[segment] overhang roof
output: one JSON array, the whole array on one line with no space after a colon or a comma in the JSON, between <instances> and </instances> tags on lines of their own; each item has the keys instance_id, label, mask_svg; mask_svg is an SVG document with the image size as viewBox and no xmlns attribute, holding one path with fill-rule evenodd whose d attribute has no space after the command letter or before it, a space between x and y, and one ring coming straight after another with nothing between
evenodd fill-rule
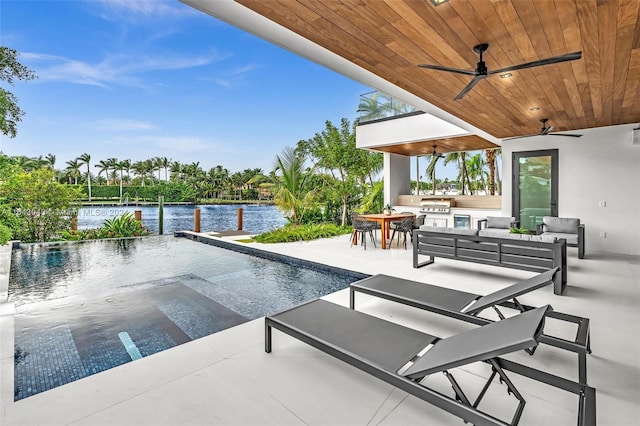
<instances>
[{"instance_id":1,"label":"overhang roof","mask_svg":"<svg viewBox=\"0 0 640 426\"><path fill-rule=\"evenodd\" d=\"M435 7L429 0L268 0L236 0L236 2L370 72L480 130L479 136L487 140L537 133L540 129L539 119L547 117L556 132L640 122L640 0L596 0L453 0ZM468 70L474 70L479 57L471 48L480 43L490 44L483 58L490 70L582 50L582 58L574 61L515 71L509 79L490 76L479 83L462 100L454 101L455 96L470 82L470 76L419 68L417 64L432 64ZM191 4L202 3L197 0L183 0Z\"/></svg>"}]
</instances>

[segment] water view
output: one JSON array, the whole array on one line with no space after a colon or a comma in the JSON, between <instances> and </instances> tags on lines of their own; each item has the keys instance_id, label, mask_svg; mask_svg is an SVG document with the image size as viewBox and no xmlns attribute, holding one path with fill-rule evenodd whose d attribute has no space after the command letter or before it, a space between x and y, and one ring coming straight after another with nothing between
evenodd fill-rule
<instances>
[{"instance_id":1,"label":"water view","mask_svg":"<svg viewBox=\"0 0 640 426\"><path fill-rule=\"evenodd\" d=\"M271 205L203 205L199 206L188 205L184 206L164 206L164 225L163 234L171 234L175 231L193 230L194 224L194 208L201 208L201 232L232 230L237 229L238 214L237 216L238 207L243 209L243 230L252 233L257 234L269 231L285 225L287 221L280 210ZM78 217L78 229L96 228L101 226L105 219L110 219L121 215L126 212L142 211L142 224L157 235L159 229L158 206L110 206L108 207L84 207L79 210Z\"/></svg>"}]
</instances>

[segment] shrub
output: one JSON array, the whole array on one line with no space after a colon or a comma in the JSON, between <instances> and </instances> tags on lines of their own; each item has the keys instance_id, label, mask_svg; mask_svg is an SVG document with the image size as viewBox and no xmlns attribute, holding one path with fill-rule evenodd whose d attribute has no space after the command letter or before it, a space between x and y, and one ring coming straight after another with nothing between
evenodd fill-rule
<instances>
[{"instance_id":1,"label":"shrub","mask_svg":"<svg viewBox=\"0 0 640 426\"><path fill-rule=\"evenodd\" d=\"M259 235L255 237L255 241L263 243L276 243L283 242L306 241L321 238L327 238L350 233L353 229L348 226L339 226L332 223L323 223L319 224L314 224L298 225L288 224L281 228L265 233Z\"/></svg>"},{"instance_id":2,"label":"shrub","mask_svg":"<svg viewBox=\"0 0 640 426\"><path fill-rule=\"evenodd\" d=\"M61 239L73 241L98 239L113 238L125 238L150 235L150 230L142 226L142 222L135 219L135 215L130 212L126 212L122 216L104 220L103 227L92 229L69 231L63 231L61 234Z\"/></svg>"},{"instance_id":3,"label":"shrub","mask_svg":"<svg viewBox=\"0 0 640 426\"><path fill-rule=\"evenodd\" d=\"M8 227L1 223L0 224L0 246L5 244L10 240L12 236L12 232L11 231Z\"/></svg>"}]
</instances>

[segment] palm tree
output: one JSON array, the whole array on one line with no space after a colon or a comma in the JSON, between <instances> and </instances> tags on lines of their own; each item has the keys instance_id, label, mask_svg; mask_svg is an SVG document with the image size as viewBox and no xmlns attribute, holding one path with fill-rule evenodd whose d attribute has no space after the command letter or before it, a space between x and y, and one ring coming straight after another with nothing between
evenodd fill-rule
<instances>
[{"instance_id":1,"label":"palm tree","mask_svg":"<svg viewBox=\"0 0 640 426\"><path fill-rule=\"evenodd\" d=\"M48 165L48 161L45 159L41 156L41 155L33 159L34 169L39 169L44 167Z\"/></svg>"},{"instance_id":2,"label":"palm tree","mask_svg":"<svg viewBox=\"0 0 640 426\"><path fill-rule=\"evenodd\" d=\"M81 165L77 159L66 161L67 167L65 170L66 176L68 177L69 181L69 183L73 177L74 180L74 184L77 185L78 181L78 177L81 175L80 170Z\"/></svg>"},{"instance_id":3,"label":"palm tree","mask_svg":"<svg viewBox=\"0 0 640 426\"><path fill-rule=\"evenodd\" d=\"M489 195L495 195L496 179L496 172L497 168L496 167L497 149L488 149L484 151L486 159L486 162L489 168Z\"/></svg>"},{"instance_id":4,"label":"palm tree","mask_svg":"<svg viewBox=\"0 0 640 426\"><path fill-rule=\"evenodd\" d=\"M119 177L119 183L120 183L119 187L120 203L122 203L123 191L123 170L130 168L131 165L130 160L126 159L128 160L123 160L116 163L116 167L118 168L120 172Z\"/></svg>"},{"instance_id":5,"label":"palm tree","mask_svg":"<svg viewBox=\"0 0 640 426\"><path fill-rule=\"evenodd\" d=\"M426 175L430 176L432 181L432 195L435 195L436 191L436 168L437 162L444 156L440 155L428 155L429 163L426 170Z\"/></svg>"},{"instance_id":6,"label":"palm tree","mask_svg":"<svg viewBox=\"0 0 640 426\"><path fill-rule=\"evenodd\" d=\"M112 172L107 171L107 176L108 184L112 181L114 185L116 181L116 173L118 169L117 165L118 163L118 159L113 157L107 159L106 162L108 166L108 170L112 170Z\"/></svg>"},{"instance_id":7,"label":"palm tree","mask_svg":"<svg viewBox=\"0 0 640 426\"><path fill-rule=\"evenodd\" d=\"M152 172L158 171L158 181L161 181L161 175L160 173L162 169L161 158L159 157L153 157L151 160L153 167Z\"/></svg>"},{"instance_id":8,"label":"palm tree","mask_svg":"<svg viewBox=\"0 0 640 426\"><path fill-rule=\"evenodd\" d=\"M47 166L53 170L55 170L56 156L53 154L47 154L45 157L46 163L47 161Z\"/></svg>"},{"instance_id":9,"label":"palm tree","mask_svg":"<svg viewBox=\"0 0 640 426\"><path fill-rule=\"evenodd\" d=\"M171 180L175 181L176 182L180 182L182 179L182 166L180 162L178 161L173 161L170 166L171 176Z\"/></svg>"},{"instance_id":10,"label":"palm tree","mask_svg":"<svg viewBox=\"0 0 640 426\"><path fill-rule=\"evenodd\" d=\"M315 201L316 190L308 187L306 184L308 179L312 174L312 169L306 169L304 159L297 155L292 147L288 147L283 150L282 154L276 157L276 161L275 170L278 174L275 186L275 195L274 199L278 207L284 211L290 221L295 224L301 224L308 209L312 207Z\"/></svg>"},{"instance_id":11,"label":"palm tree","mask_svg":"<svg viewBox=\"0 0 640 426\"><path fill-rule=\"evenodd\" d=\"M476 185L476 189L480 189L477 187L486 188L486 184L485 177L487 177L487 173L485 169L485 162L480 153L477 153L470 158L466 160L468 172L468 178L473 180Z\"/></svg>"},{"instance_id":12,"label":"palm tree","mask_svg":"<svg viewBox=\"0 0 640 426\"><path fill-rule=\"evenodd\" d=\"M100 160L98 164L94 165L94 167L99 168L98 175L99 176L103 173L105 173L105 176L107 180L107 185L108 183L108 178L110 165L108 161L106 160Z\"/></svg>"},{"instance_id":13,"label":"palm tree","mask_svg":"<svg viewBox=\"0 0 640 426\"><path fill-rule=\"evenodd\" d=\"M461 195L465 195L465 185L471 192L471 186L468 174L467 166L466 161L466 151L460 152L453 152L446 155L444 163L445 165L453 161L456 162L459 172L459 176L461 192Z\"/></svg>"},{"instance_id":14,"label":"palm tree","mask_svg":"<svg viewBox=\"0 0 640 426\"><path fill-rule=\"evenodd\" d=\"M209 178L212 182L214 187L213 190L215 193L215 198L220 198L221 193L226 187L229 181L229 170L219 165L209 170Z\"/></svg>"},{"instance_id":15,"label":"palm tree","mask_svg":"<svg viewBox=\"0 0 640 426\"><path fill-rule=\"evenodd\" d=\"M76 159L80 161L80 165L84 165L83 164L87 166L87 176L88 196L89 202L91 202L92 195L91 190L91 183L90 162L91 158L89 154L88 153L84 153Z\"/></svg>"},{"instance_id":16,"label":"palm tree","mask_svg":"<svg viewBox=\"0 0 640 426\"><path fill-rule=\"evenodd\" d=\"M131 166L131 170L133 170L136 175L141 178L141 186L144 187L145 185L146 166L143 161L135 161Z\"/></svg>"},{"instance_id":17,"label":"palm tree","mask_svg":"<svg viewBox=\"0 0 640 426\"><path fill-rule=\"evenodd\" d=\"M158 171L160 171L160 168L163 168L165 172L165 181L169 182L168 168L172 165L172 161L166 157L156 157L156 164L158 168ZM160 172L158 176L158 177L160 181Z\"/></svg>"},{"instance_id":18,"label":"palm tree","mask_svg":"<svg viewBox=\"0 0 640 426\"><path fill-rule=\"evenodd\" d=\"M25 171L30 171L36 169L37 163L36 159L24 156L17 156L12 158L16 161L16 165Z\"/></svg>"}]
</instances>

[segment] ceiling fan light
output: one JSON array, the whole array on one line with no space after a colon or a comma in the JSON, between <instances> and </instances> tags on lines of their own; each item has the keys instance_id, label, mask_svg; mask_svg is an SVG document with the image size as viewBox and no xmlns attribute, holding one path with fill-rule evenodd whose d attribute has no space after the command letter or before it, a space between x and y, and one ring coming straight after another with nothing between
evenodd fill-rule
<instances>
[{"instance_id":1,"label":"ceiling fan light","mask_svg":"<svg viewBox=\"0 0 640 426\"><path fill-rule=\"evenodd\" d=\"M449 1L450 0L430 0L431 2L434 6L438 6Z\"/></svg>"},{"instance_id":2,"label":"ceiling fan light","mask_svg":"<svg viewBox=\"0 0 640 426\"><path fill-rule=\"evenodd\" d=\"M541 109L538 107L533 107L528 110L532 111L538 111Z\"/></svg>"},{"instance_id":3,"label":"ceiling fan light","mask_svg":"<svg viewBox=\"0 0 640 426\"><path fill-rule=\"evenodd\" d=\"M504 79L513 77L511 73L503 73L505 74L501 74L500 77L500 78Z\"/></svg>"}]
</instances>

